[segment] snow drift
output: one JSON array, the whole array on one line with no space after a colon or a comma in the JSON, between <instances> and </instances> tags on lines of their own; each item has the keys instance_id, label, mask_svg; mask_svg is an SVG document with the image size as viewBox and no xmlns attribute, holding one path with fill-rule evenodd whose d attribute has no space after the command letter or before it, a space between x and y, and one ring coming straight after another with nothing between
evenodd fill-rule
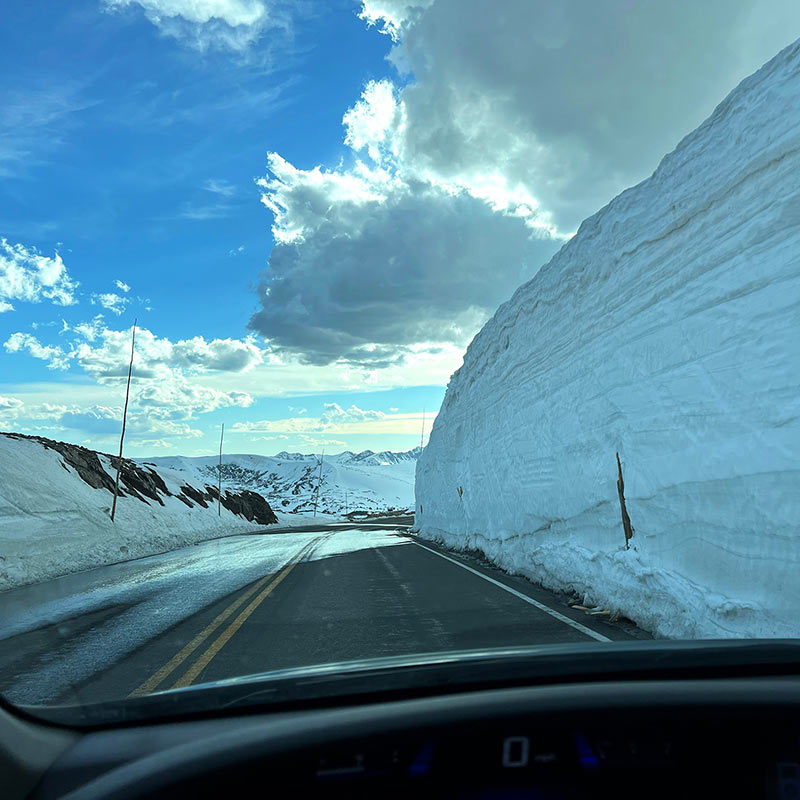
<instances>
[{"instance_id":1,"label":"snow drift","mask_svg":"<svg viewBox=\"0 0 800 800\"><path fill-rule=\"evenodd\" d=\"M458 548L478 548L500 565L551 586L584 594L589 602L617 609L663 637L800 636L800 46L796 42L739 85L698 129L688 135L647 180L621 194L581 226L576 236L496 313L470 345L461 368L453 376L416 475L417 526L422 534ZM635 531L626 550L617 490L617 451L622 459L627 507Z\"/></svg>"},{"instance_id":2,"label":"snow drift","mask_svg":"<svg viewBox=\"0 0 800 800\"><path fill-rule=\"evenodd\" d=\"M169 469L148 467L124 458L115 523L110 521L109 510L112 503L116 458L74 445L15 434L0 434L0 590L88 568L172 550L208 538L257 530L278 521L264 497L252 491L223 491L221 515L217 516L217 491L214 486L187 482L184 475Z\"/></svg>"}]
</instances>

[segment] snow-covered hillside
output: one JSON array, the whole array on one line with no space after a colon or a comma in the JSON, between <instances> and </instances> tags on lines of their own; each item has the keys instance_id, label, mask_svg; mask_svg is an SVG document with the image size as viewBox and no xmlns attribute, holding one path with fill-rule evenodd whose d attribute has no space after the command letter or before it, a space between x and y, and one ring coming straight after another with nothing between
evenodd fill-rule
<instances>
[{"instance_id":1,"label":"snow-covered hillside","mask_svg":"<svg viewBox=\"0 0 800 800\"><path fill-rule=\"evenodd\" d=\"M0 433L0 590L84 569L175 549L205 539L257 530L277 521L264 498L250 491L223 492L221 514L217 512L216 489L200 481L187 481L185 475L166 468L142 468L124 459L115 522L109 516L116 469L109 456L79 447L37 437Z\"/></svg>"},{"instance_id":2,"label":"snow-covered hillside","mask_svg":"<svg viewBox=\"0 0 800 800\"><path fill-rule=\"evenodd\" d=\"M357 454L349 451L324 457L318 504L319 513L339 515L349 511L380 511L411 508L414 502L414 474L420 447L406 452L375 452L368 450ZM261 493L278 512L307 513L313 510L315 494L319 476L319 456L283 452L272 457L249 455L223 455L222 486L232 489L249 489ZM138 460L140 464L172 469L197 482L216 482L218 474L218 457L158 457Z\"/></svg>"},{"instance_id":3,"label":"snow-covered hillside","mask_svg":"<svg viewBox=\"0 0 800 800\"><path fill-rule=\"evenodd\" d=\"M456 547L479 548L500 565L550 585L587 594L587 601L619 610L662 636L800 636L800 85L800 46L796 42L746 80L640 184L628 190L582 224L576 236L499 310L472 342L461 369L454 374L417 471L417 524L423 534ZM617 451L622 460L627 508L635 532L626 551L617 488Z\"/></svg>"}]
</instances>

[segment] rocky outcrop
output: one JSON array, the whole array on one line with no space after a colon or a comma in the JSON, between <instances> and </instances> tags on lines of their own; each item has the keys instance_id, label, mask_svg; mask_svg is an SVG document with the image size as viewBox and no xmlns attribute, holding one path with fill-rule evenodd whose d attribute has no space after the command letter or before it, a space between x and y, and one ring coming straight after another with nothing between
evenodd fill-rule
<instances>
[{"instance_id":1,"label":"rocky outcrop","mask_svg":"<svg viewBox=\"0 0 800 800\"><path fill-rule=\"evenodd\" d=\"M177 496L184 498L188 497L199 505L205 508L208 507L206 500L208 496L202 492L187 484L181 486L181 494Z\"/></svg>"},{"instance_id":2,"label":"rocky outcrop","mask_svg":"<svg viewBox=\"0 0 800 800\"><path fill-rule=\"evenodd\" d=\"M268 503L260 494L247 490L232 492L226 490L221 497L221 504L231 512L252 522L265 525L278 523L278 519ZM216 487L206 486L206 492L209 499L216 501L219 496Z\"/></svg>"}]
</instances>

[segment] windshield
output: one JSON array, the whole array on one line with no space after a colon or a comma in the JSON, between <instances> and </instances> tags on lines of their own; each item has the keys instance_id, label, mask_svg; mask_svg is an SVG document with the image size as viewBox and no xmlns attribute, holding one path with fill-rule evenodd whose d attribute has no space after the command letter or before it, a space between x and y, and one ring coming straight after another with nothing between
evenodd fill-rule
<instances>
[{"instance_id":1,"label":"windshield","mask_svg":"<svg viewBox=\"0 0 800 800\"><path fill-rule=\"evenodd\" d=\"M0 490L0 695L13 704L40 707L134 702L154 694L321 668L330 676L379 660L471 657L523 648L627 648L646 640L797 638L800 633L800 317L800 125L800 7L794 2L551 3L540 0L333 0L317 3L258 0L9 0L0 25Z\"/></svg>"}]
</instances>

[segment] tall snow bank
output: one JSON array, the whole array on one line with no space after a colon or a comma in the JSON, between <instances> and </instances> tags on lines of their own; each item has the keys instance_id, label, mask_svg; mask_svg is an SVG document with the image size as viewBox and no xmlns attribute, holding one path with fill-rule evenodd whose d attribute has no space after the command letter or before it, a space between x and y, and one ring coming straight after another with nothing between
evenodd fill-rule
<instances>
[{"instance_id":1,"label":"tall snow bank","mask_svg":"<svg viewBox=\"0 0 800 800\"><path fill-rule=\"evenodd\" d=\"M453 376L416 474L417 525L423 535L458 548L478 548L500 565L550 586L584 593L592 602L618 609L657 634L670 637L799 636L800 629L800 48L796 42L737 87L699 128L685 138L649 179L626 191L582 224L576 236L486 324L468 349L462 367ZM616 451L622 459L627 506L635 533L626 551L617 490Z\"/></svg>"},{"instance_id":2,"label":"tall snow bank","mask_svg":"<svg viewBox=\"0 0 800 800\"><path fill-rule=\"evenodd\" d=\"M107 456L70 445L0 433L0 590L102 565L176 549L206 539L255 531L265 526L236 514L250 499L250 491L237 494L223 493L223 505L219 517L215 499L203 493L204 486L188 486L183 474L167 468L137 472L152 479L149 486L141 482L133 487L134 474L126 473L131 486L123 482L114 523L109 515L115 471ZM256 499L275 517L261 496Z\"/></svg>"}]
</instances>

